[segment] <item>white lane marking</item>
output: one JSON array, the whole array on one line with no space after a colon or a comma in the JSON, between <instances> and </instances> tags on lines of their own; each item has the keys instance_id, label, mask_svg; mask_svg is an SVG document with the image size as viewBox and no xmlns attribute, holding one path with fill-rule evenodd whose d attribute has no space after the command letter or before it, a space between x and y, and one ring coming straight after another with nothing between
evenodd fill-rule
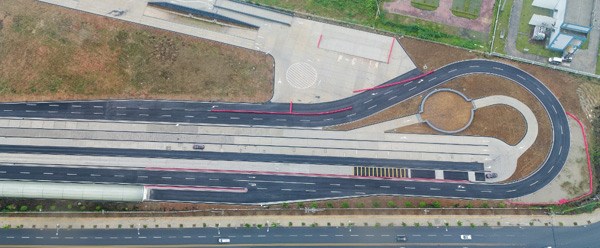
<instances>
[{"instance_id":1,"label":"white lane marking","mask_svg":"<svg viewBox=\"0 0 600 248\"><path fill-rule=\"evenodd\" d=\"M510 190L505 191L507 192L515 192L516 190L517 189L514 189Z\"/></svg>"},{"instance_id":2,"label":"white lane marking","mask_svg":"<svg viewBox=\"0 0 600 248\"><path fill-rule=\"evenodd\" d=\"M114 175L114 177L124 177L124 175Z\"/></svg>"},{"instance_id":3,"label":"white lane marking","mask_svg":"<svg viewBox=\"0 0 600 248\"><path fill-rule=\"evenodd\" d=\"M189 178L185 178L185 180L195 180L195 178L191 178L187 177Z\"/></svg>"},{"instance_id":4,"label":"white lane marking","mask_svg":"<svg viewBox=\"0 0 600 248\"><path fill-rule=\"evenodd\" d=\"M340 186L340 184L330 184L330 186Z\"/></svg>"},{"instance_id":5,"label":"white lane marking","mask_svg":"<svg viewBox=\"0 0 600 248\"><path fill-rule=\"evenodd\" d=\"M241 118L239 117L230 117L230 119L235 120L237 120Z\"/></svg>"},{"instance_id":6,"label":"white lane marking","mask_svg":"<svg viewBox=\"0 0 600 248\"><path fill-rule=\"evenodd\" d=\"M209 181L218 181L221 179L215 178L209 178Z\"/></svg>"},{"instance_id":7,"label":"white lane marking","mask_svg":"<svg viewBox=\"0 0 600 248\"><path fill-rule=\"evenodd\" d=\"M2 110L5 112L10 112L14 110L4 109L6 110Z\"/></svg>"},{"instance_id":8,"label":"white lane marking","mask_svg":"<svg viewBox=\"0 0 600 248\"><path fill-rule=\"evenodd\" d=\"M517 78L518 77L522 79L525 80L525 77L522 76L517 74Z\"/></svg>"},{"instance_id":9,"label":"white lane marking","mask_svg":"<svg viewBox=\"0 0 600 248\"><path fill-rule=\"evenodd\" d=\"M484 190L480 192L484 193L490 193L493 191L487 190Z\"/></svg>"},{"instance_id":10,"label":"white lane marking","mask_svg":"<svg viewBox=\"0 0 600 248\"><path fill-rule=\"evenodd\" d=\"M560 127L561 135L564 134L563 131L563 127L562 126L558 126Z\"/></svg>"},{"instance_id":11,"label":"white lane marking","mask_svg":"<svg viewBox=\"0 0 600 248\"><path fill-rule=\"evenodd\" d=\"M92 177L96 177L100 176L100 174L91 174Z\"/></svg>"},{"instance_id":12,"label":"white lane marking","mask_svg":"<svg viewBox=\"0 0 600 248\"><path fill-rule=\"evenodd\" d=\"M20 174L30 174L30 172L20 172Z\"/></svg>"},{"instance_id":13,"label":"white lane marking","mask_svg":"<svg viewBox=\"0 0 600 248\"><path fill-rule=\"evenodd\" d=\"M439 188L430 188L430 190L435 191L437 191L441 189Z\"/></svg>"},{"instance_id":14,"label":"white lane marking","mask_svg":"<svg viewBox=\"0 0 600 248\"><path fill-rule=\"evenodd\" d=\"M539 88L535 88L543 95L545 95L545 93Z\"/></svg>"},{"instance_id":15,"label":"white lane marking","mask_svg":"<svg viewBox=\"0 0 600 248\"><path fill-rule=\"evenodd\" d=\"M562 147L563 146L559 147L559 151L558 154L560 155L562 152Z\"/></svg>"},{"instance_id":16,"label":"white lane marking","mask_svg":"<svg viewBox=\"0 0 600 248\"><path fill-rule=\"evenodd\" d=\"M148 176L145 176L139 175L136 177L141 178L148 178Z\"/></svg>"},{"instance_id":17,"label":"white lane marking","mask_svg":"<svg viewBox=\"0 0 600 248\"><path fill-rule=\"evenodd\" d=\"M356 115L356 113L352 113L352 114L345 116L347 117L351 117L355 115Z\"/></svg>"},{"instance_id":18,"label":"white lane marking","mask_svg":"<svg viewBox=\"0 0 600 248\"><path fill-rule=\"evenodd\" d=\"M408 90L411 91L415 89L417 88L415 87L417 86L413 87L410 89Z\"/></svg>"},{"instance_id":19,"label":"white lane marking","mask_svg":"<svg viewBox=\"0 0 600 248\"><path fill-rule=\"evenodd\" d=\"M123 113L118 113L115 115L120 116L124 116L128 114Z\"/></svg>"},{"instance_id":20,"label":"white lane marking","mask_svg":"<svg viewBox=\"0 0 600 248\"><path fill-rule=\"evenodd\" d=\"M386 95L393 92L393 90L390 90L386 92L382 95Z\"/></svg>"},{"instance_id":21,"label":"white lane marking","mask_svg":"<svg viewBox=\"0 0 600 248\"><path fill-rule=\"evenodd\" d=\"M332 118L328 118L328 119L323 120L325 121L330 121L334 119Z\"/></svg>"},{"instance_id":22,"label":"white lane marking","mask_svg":"<svg viewBox=\"0 0 600 248\"><path fill-rule=\"evenodd\" d=\"M306 120L305 121L304 119L299 121L303 122L310 122L310 120Z\"/></svg>"},{"instance_id":23,"label":"white lane marking","mask_svg":"<svg viewBox=\"0 0 600 248\"><path fill-rule=\"evenodd\" d=\"M170 115L161 115L161 117L165 117L168 118L172 116Z\"/></svg>"},{"instance_id":24,"label":"white lane marking","mask_svg":"<svg viewBox=\"0 0 600 248\"><path fill-rule=\"evenodd\" d=\"M276 121L288 121L285 119L276 119Z\"/></svg>"},{"instance_id":25,"label":"white lane marking","mask_svg":"<svg viewBox=\"0 0 600 248\"><path fill-rule=\"evenodd\" d=\"M47 175L53 175L53 173L45 172L42 174Z\"/></svg>"},{"instance_id":26,"label":"white lane marking","mask_svg":"<svg viewBox=\"0 0 600 248\"><path fill-rule=\"evenodd\" d=\"M330 235L321 234L318 236L323 237L327 237Z\"/></svg>"},{"instance_id":27,"label":"white lane marking","mask_svg":"<svg viewBox=\"0 0 600 248\"><path fill-rule=\"evenodd\" d=\"M92 107L94 108L103 108L103 106L96 105L94 106Z\"/></svg>"},{"instance_id":28,"label":"white lane marking","mask_svg":"<svg viewBox=\"0 0 600 248\"><path fill-rule=\"evenodd\" d=\"M355 187L365 187L365 185L355 185Z\"/></svg>"},{"instance_id":29,"label":"white lane marking","mask_svg":"<svg viewBox=\"0 0 600 248\"><path fill-rule=\"evenodd\" d=\"M183 117L187 118L194 118L194 116L189 115L187 115Z\"/></svg>"},{"instance_id":30,"label":"white lane marking","mask_svg":"<svg viewBox=\"0 0 600 248\"><path fill-rule=\"evenodd\" d=\"M71 112L71 114L81 114L81 112Z\"/></svg>"},{"instance_id":31,"label":"white lane marking","mask_svg":"<svg viewBox=\"0 0 600 248\"><path fill-rule=\"evenodd\" d=\"M438 78L436 77L434 77L430 79L429 78L428 82L432 81Z\"/></svg>"},{"instance_id":32,"label":"white lane marking","mask_svg":"<svg viewBox=\"0 0 600 248\"><path fill-rule=\"evenodd\" d=\"M120 106L115 107L118 109L126 109L126 107Z\"/></svg>"},{"instance_id":33,"label":"white lane marking","mask_svg":"<svg viewBox=\"0 0 600 248\"><path fill-rule=\"evenodd\" d=\"M406 189L413 189L414 191L415 187L403 187Z\"/></svg>"},{"instance_id":34,"label":"white lane marking","mask_svg":"<svg viewBox=\"0 0 600 248\"><path fill-rule=\"evenodd\" d=\"M49 104L50 107L57 107L60 105L56 104Z\"/></svg>"},{"instance_id":35,"label":"white lane marking","mask_svg":"<svg viewBox=\"0 0 600 248\"><path fill-rule=\"evenodd\" d=\"M358 237L360 235L349 235L353 237Z\"/></svg>"},{"instance_id":36,"label":"white lane marking","mask_svg":"<svg viewBox=\"0 0 600 248\"><path fill-rule=\"evenodd\" d=\"M92 114L97 115L101 115L104 113L99 112L95 112Z\"/></svg>"},{"instance_id":37,"label":"white lane marking","mask_svg":"<svg viewBox=\"0 0 600 248\"><path fill-rule=\"evenodd\" d=\"M79 105L70 105L74 108L80 108L83 106Z\"/></svg>"},{"instance_id":38,"label":"white lane marking","mask_svg":"<svg viewBox=\"0 0 600 248\"><path fill-rule=\"evenodd\" d=\"M161 110L169 111L173 109L171 108L161 108Z\"/></svg>"},{"instance_id":39,"label":"white lane marking","mask_svg":"<svg viewBox=\"0 0 600 248\"><path fill-rule=\"evenodd\" d=\"M208 116L207 118L211 119L215 119L219 117L213 116Z\"/></svg>"},{"instance_id":40,"label":"white lane marking","mask_svg":"<svg viewBox=\"0 0 600 248\"><path fill-rule=\"evenodd\" d=\"M446 73L451 73L457 71L457 69L453 69L449 71Z\"/></svg>"},{"instance_id":41,"label":"white lane marking","mask_svg":"<svg viewBox=\"0 0 600 248\"><path fill-rule=\"evenodd\" d=\"M27 113L32 112L37 112L34 110L26 110L26 112L29 112Z\"/></svg>"},{"instance_id":42,"label":"white lane marking","mask_svg":"<svg viewBox=\"0 0 600 248\"><path fill-rule=\"evenodd\" d=\"M307 192L316 192L316 190L304 190Z\"/></svg>"},{"instance_id":43,"label":"white lane marking","mask_svg":"<svg viewBox=\"0 0 600 248\"><path fill-rule=\"evenodd\" d=\"M329 191L332 193L342 193L339 191Z\"/></svg>"},{"instance_id":44,"label":"white lane marking","mask_svg":"<svg viewBox=\"0 0 600 248\"><path fill-rule=\"evenodd\" d=\"M392 100L398 97L396 96L394 96L390 98L389 97L388 101Z\"/></svg>"},{"instance_id":45,"label":"white lane marking","mask_svg":"<svg viewBox=\"0 0 600 248\"><path fill-rule=\"evenodd\" d=\"M461 189L456 189L456 191L464 192L467 190Z\"/></svg>"},{"instance_id":46,"label":"white lane marking","mask_svg":"<svg viewBox=\"0 0 600 248\"><path fill-rule=\"evenodd\" d=\"M30 106L35 106L38 104L32 103L28 103L25 105Z\"/></svg>"},{"instance_id":47,"label":"white lane marking","mask_svg":"<svg viewBox=\"0 0 600 248\"><path fill-rule=\"evenodd\" d=\"M547 173L549 173L553 170L554 166L552 166Z\"/></svg>"},{"instance_id":48,"label":"white lane marking","mask_svg":"<svg viewBox=\"0 0 600 248\"><path fill-rule=\"evenodd\" d=\"M184 238L191 238L191 236L181 236Z\"/></svg>"},{"instance_id":49,"label":"white lane marking","mask_svg":"<svg viewBox=\"0 0 600 248\"><path fill-rule=\"evenodd\" d=\"M263 118L253 118L253 120L263 120Z\"/></svg>"},{"instance_id":50,"label":"white lane marking","mask_svg":"<svg viewBox=\"0 0 600 248\"><path fill-rule=\"evenodd\" d=\"M365 104L366 104L372 101L374 99L370 99L364 102L362 103Z\"/></svg>"},{"instance_id":51,"label":"white lane marking","mask_svg":"<svg viewBox=\"0 0 600 248\"><path fill-rule=\"evenodd\" d=\"M257 188L257 190L266 190L268 188Z\"/></svg>"},{"instance_id":52,"label":"white lane marking","mask_svg":"<svg viewBox=\"0 0 600 248\"><path fill-rule=\"evenodd\" d=\"M367 109L369 110L376 107L378 105L374 105L370 107Z\"/></svg>"},{"instance_id":53,"label":"white lane marking","mask_svg":"<svg viewBox=\"0 0 600 248\"><path fill-rule=\"evenodd\" d=\"M334 235L337 237L343 237L345 235L336 234L338 235Z\"/></svg>"},{"instance_id":54,"label":"white lane marking","mask_svg":"<svg viewBox=\"0 0 600 248\"><path fill-rule=\"evenodd\" d=\"M468 67L472 68L477 68L480 66L476 65L472 65Z\"/></svg>"},{"instance_id":55,"label":"white lane marking","mask_svg":"<svg viewBox=\"0 0 600 248\"><path fill-rule=\"evenodd\" d=\"M250 180L242 179L238 179L233 181L241 182L245 182L264 183L270 183L289 184L296 184L311 185L315 185L315 183L311 182L302 182L284 181L278 181L260 180Z\"/></svg>"},{"instance_id":56,"label":"white lane marking","mask_svg":"<svg viewBox=\"0 0 600 248\"><path fill-rule=\"evenodd\" d=\"M292 189L280 189L283 191L292 191Z\"/></svg>"},{"instance_id":57,"label":"white lane marking","mask_svg":"<svg viewBox=\"0 0 600 248\"><path fill-rule=\"evenodd\" d=\"M553 110L556 114L557 112L557 111L555 107L554 106L553 104L552 106Z\"/></svg>"},{"instance_id":58,"label":"white lane marking","mask_svg":"<svg viewBox=\"0 0 600 248\"><path fill-rule=\"evenodd\" d=\"M391 235L379 235L382 237L389 237Z\"/></svg>"},{"instance_id":59,"label":"white lane marking","mask_svg":"<svg viewBox=\"0 0 600 248\"><path fill-rule=\"evenodd\" d=\"M390 186L380 186L380 188L390 188Z\"/></svg>"},{"instance_id":60,"label":"white lane marking","mask_svg":"<svg viewBox=\"0 0 600 248\"><path fill-rule=\"evenodd\" d=\"M532 186L538 183L540 181L536 181L533 183L529 185Z\"/></svg>"},{"instance_id":61,"label":"white lane marking","mask_svg":"<svg viewBox=\"0 0 600 248\"><path fill-rule=\"evenodd\" d=\"M493 69L503 71L503 69L498 67L493 67Z\"/></svg>"},{"instance_id":62,"label":"white lane marking","mask_svg":"<svg viewBox=\"0 0 600 248\"><path fill-rule=\"evenodd\" d=\"M184 111L188 111L189 112L194 111L194 109L184 109Z\"/></svg>"},{"instance_id":63,"label":"white lane marking","mask_svg":"<svg viewBox=\"0 0 600 248\"><path fill-rule=\"evenodd\" d=\"M355 194L358 194L363 195L367 193L362 192L355 192Z\"/></svg>"},{"instance_id":64,"label":"white lane marking","mask_svg":"<svg viewBox=\"0 0 600 248\"><path fill-rule=\"evenodd\" d=\"M163 179L172 179L172 177L162 176L164 177L160 177Z\"/></svg>"},{"instance_id":65,"label":"white lane marking","mask_svg":"<svg viewBox=\"0 0 600 248\"><path fill-rule=\"evenodd\" d=\"M368 234L364 236L370 237L374 237L375 236L371 234Z\"/></svg>"}]
</instances>

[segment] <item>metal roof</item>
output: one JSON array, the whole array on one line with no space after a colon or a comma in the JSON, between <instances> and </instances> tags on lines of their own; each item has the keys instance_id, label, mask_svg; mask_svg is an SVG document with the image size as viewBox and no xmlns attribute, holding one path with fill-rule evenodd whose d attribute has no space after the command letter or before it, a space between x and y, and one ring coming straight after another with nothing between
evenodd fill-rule
<instances>
[{"instance_id":1,"label":"metal roof","mask_svg":"<svg viewBox=\"0 0 600 248\"><path fill-rule=\"evenodd\" d=\"M32 182L10 181L0 181L0 197L14 198L61 199L86 200L119 201L128 201L139 202L143 200L144 194L143 186L123 185L90 184L68 183Z\"/></svg>"},{"instance_id":2,"label":"metal roof","mask_svg":"<svg viewBox=\"0 0 600 248\"><path fill-rule=\"evenodd\" d=\"M534 0L532 4L534 6L546 9L555 10L556 8L556 6L560 0Z\"/></svg>"},{"instance_id":3,"label":"metal roof","mask_svg":"<svg viewBox=\"0 0 600 248\"><path fill-rule=\"evenodd\" d=\"M556 20L552 17L534 14L531 19L530 18L529 25L539 26L548 27L549 27L553 26L556 22Z\"/></svg>"}]
</instances>

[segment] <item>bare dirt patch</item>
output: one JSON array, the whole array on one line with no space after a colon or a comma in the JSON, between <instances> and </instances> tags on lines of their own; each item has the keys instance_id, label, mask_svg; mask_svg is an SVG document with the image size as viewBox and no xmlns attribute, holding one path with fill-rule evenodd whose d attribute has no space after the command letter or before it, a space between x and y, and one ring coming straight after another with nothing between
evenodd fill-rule
<instances>
[{"instance_id":1,"label":"bare dirt patch","mask_svg":"<svg viewBox=\"0 0 600 248\"><path fill-rule=\"evenodd\" d=\"M273 59L266 54L184 35L62 8L32 0L0 0L0 15L2 22L0 33L0 101L131 98L260 102L268 101L272 95L273 71Z\"/></svg>"},{"instance_id":2,"label":"bare dirt patch","mask_svg":"<svg viewBox=\"0 0 600 248\"><path fill-rule=\"evenodd\" d=\"M442 91L431 94L425 101L423 107L423 112L421 116L423 120L427 121L432 125L443 130L450 131L458 130L466 126L471 118L471 111L473 108L473 104L467 101L461 96L453 92L447 91Z\"/></svg>"}]
</instances>

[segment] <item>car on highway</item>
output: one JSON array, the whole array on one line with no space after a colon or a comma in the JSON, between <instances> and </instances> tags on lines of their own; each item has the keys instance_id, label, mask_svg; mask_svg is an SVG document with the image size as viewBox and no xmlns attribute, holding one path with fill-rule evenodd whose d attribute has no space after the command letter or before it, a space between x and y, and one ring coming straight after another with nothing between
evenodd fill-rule
<instances>
[{"instance_id":1,"label":"car on highway","mask_svg":"<svg viewBox=\"0 0 600 248\"><path fill-rule=\"evenodd\" d=\"M472 236L470 235L460 235L461 240L471 240L472 238Z\"/></svg>"},{"instance_id":2,"label":"car on highway","mask_svg":"<svg viewBox=\"0 0 600 248\"><path fill-rule=\"evenodd\" d=\"M493 172L489 173L486 173L485 176L487 179L491 179L499 177L498 176L498 174Z\"/></svg>"},{"instance_id":3,"label":"car on highway","mask_svg":"<svg viewBox=\"0 0 600 248\"><path fill-rule=\"evenodd\" d=\"M407 240L407 239L406 235L397 235L396 238L396 242L406 242Z\"/></svg>"},{"instance_id":4,"label":"car on highway","mask_svg":"<svg viewBox=\"0 0 600 248\"><path fill-rule=\"evenodd\" d=\"M232 241L228 238L219 238L218 241L218 243L223 244L229 243Z\"/></svg>"},{"instance_id":5,"label":"car on highway","mask_svg":"<svg viewBox=\"0 0 600 248\"><path fill-rule=\"evenodd\" d=\"M204 150L205 148L205 146L201 144L194 144L193 147L194 150Z\"/></svg>"}]
</instances>

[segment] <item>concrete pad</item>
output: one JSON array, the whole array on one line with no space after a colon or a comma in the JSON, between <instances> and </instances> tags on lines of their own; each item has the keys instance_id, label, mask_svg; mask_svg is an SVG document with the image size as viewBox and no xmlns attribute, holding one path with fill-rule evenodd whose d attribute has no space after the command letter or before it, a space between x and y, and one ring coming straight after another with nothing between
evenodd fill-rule
<instances>
[{"instance_id":1,"label":"concrete pad","mask_svg":"<svg viewBox=\"0 0 600 248\"><path fill-rule=\"evenodd\" d=\"M352 29L342 30L338 28L332 28L327 25L320 37L318 48L353 56L372 60L387 63L396 42L395 38L391 38L386 36L372 34Z\"/></svg>"}]
</instances>

